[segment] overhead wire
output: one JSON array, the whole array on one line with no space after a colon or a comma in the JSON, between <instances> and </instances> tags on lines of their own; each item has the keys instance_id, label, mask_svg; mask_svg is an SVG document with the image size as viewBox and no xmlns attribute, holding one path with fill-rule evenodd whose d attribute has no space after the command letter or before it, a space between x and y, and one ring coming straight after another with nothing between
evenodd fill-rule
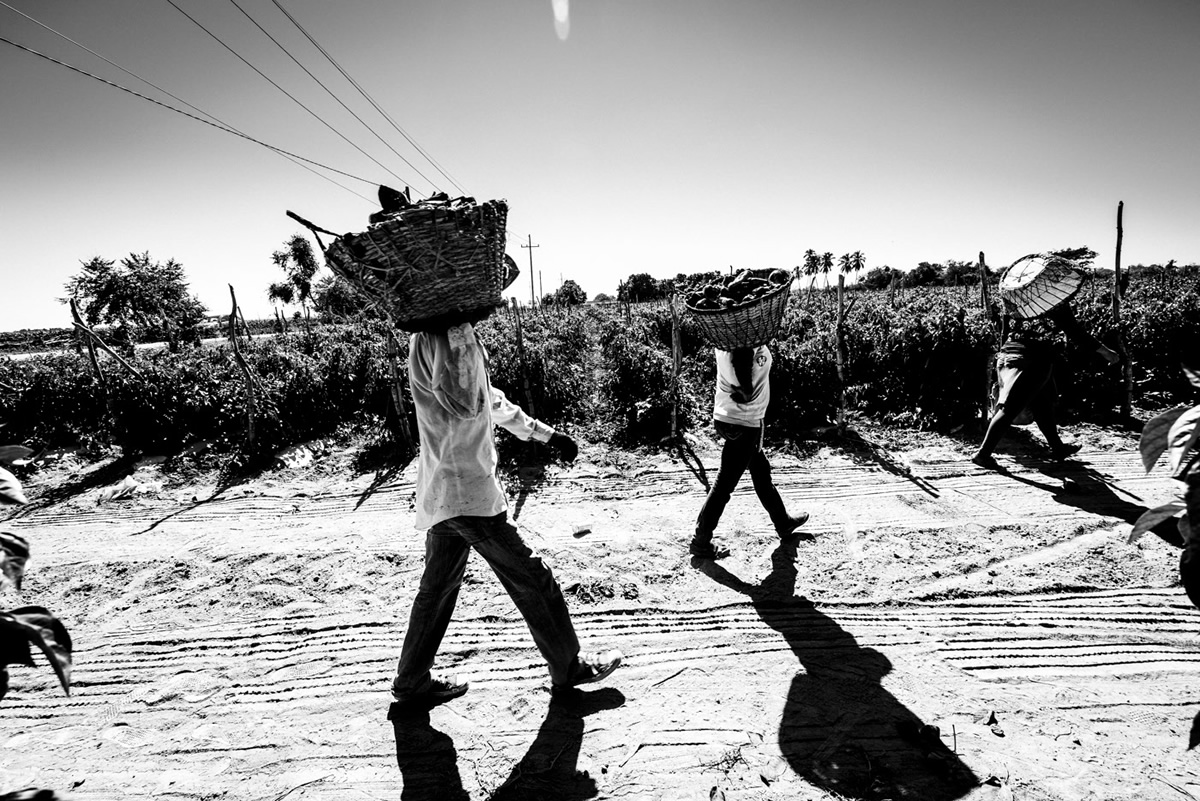
<instances>
[{"instance_id":1,"label":"overhead wire","mask_svg":"<svg viewBox=\"0 0 1200 801\"><path fill-rule=\"evenodd\" d=\"M0 0L0 5L22 16L28 20L81 49L148 86L160 92L211 120L217 127L251 140L256 141L232 125L181 98L164 88L118 64L92 49L8 4L5 0ZM358 192L321 173L291 154L257 141L282 157L343 189L370 203L375 202Z\"/></svg>"},{"instance_id":2,"label":"overhead wire","mask_svg":"<svg viewBox=\"0 0 1200 801\"><path fill-rule=\"evenodd\" d=\"M304 157L269 144L232 128L210 121L133 90L107 79L72 65L1 36L0 41L83 75L157 105L202 123L242 138L288 157L370 185L377 185L376 181L369 180Z\"/></svg>"},{"instance_id":3,"label":"overhead wire","mask_svg":"<svg viewBox=\"0 0 1200 801\"><path fill-rule=\"evenodd\" d=\"M172 0L165 0L172 6L227 50L307 112L318 121L378 166L403 183L406 180L380 162L352 141L310 108L256 67L220 38L188 13Z\"/></svg>"},{"instance_id":4,"label":"overhead wire","mask_svg":"<svg viewBox=\"0 0 1200 801\"><path fill-rule=\"evenodd\" d=\"M283 5L277 0L271 1L313 45L338 71L404 139L432 165L452 185L463 195L468 194L466 190L401 127L395 121L353 77L333 58Z\"/></svg>"},{"instance_id":5,"label":"overhead wire","mask_svg":"<svg viewBox=\"0 0 1200 801\"><path fill-rule=\"evenodd\" d=\"M229 1L253 24L333 99L387 147L398 158L436 190L440 189L436 181L429 178L407 159L397 151L377 132L344 102L304 65L281 43L256 20L235 0Z\"/></svg>"}]
</instances>

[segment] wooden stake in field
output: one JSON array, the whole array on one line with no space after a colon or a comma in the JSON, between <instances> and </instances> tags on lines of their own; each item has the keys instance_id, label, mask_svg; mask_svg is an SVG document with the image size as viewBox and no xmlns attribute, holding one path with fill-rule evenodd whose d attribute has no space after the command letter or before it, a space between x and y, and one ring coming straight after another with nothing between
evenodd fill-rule
<instances>
[{"instance_id":1,"label":"wooden stake in field","mask_svg":"<svg viewBox=\"0 0 1200 801\"><path fill-rule=\"evenodd\" d=\"M837 299L838 308L835 333L836 343L836 364L839 388L838 392L837 425L839 433L844 433L846 425L845 414L845 401L846 377L845 367L846 357L844 347L844 326L845 314L844 289L845 277L842 273L838 276Z\"/></svg>"},{"instance_id":2,"label":"wooden stake in field","mask_svg":"<svg viewBox=\"0 0 1200 801\"><path fill-rule=\"evenodd\" d=\"M1132 415L1132 367L1129 359L1121 322L1121 255L1123 235L1123 201L1119 201L1117 212L1117 233L1115 253L1114 280L1112 299L1113 322L1116 333L1116 350L1120 358L1123 388L1120 412L1125 419Z\"/></svg>"},{"instance_id":3,"label":"wooden stake in field","mask_svg":"<svg viewBox=\"0 0 1200 801\"><path fill-rule=\"evenodd\" d=\"M230 283L229 288L231 296L232 306L228 327L228 335L230 340L235 361L238 365L242 372L247 394L247 426L246 447L252 446L255 439L255 418L257 414L257 391L262 388L250 369L241 352L238 340L237 323L240 317L240 311L233 286Z\"/></svg>"},{"instance_id":4,"label":"wooden stake in field","mask_svg":"<svg viewBox=\"0 0 1200 801\"><path fill-rule=\"evenodd\" d=\"M682 363L682 354L680 332L678 304L678 295L672 295L670 306L672 321L672 361L671 394L672 402L670 439L676 441L678 434L677 414L679 402L678 391L679 379Z\"/></svg>"},{"instance_id":5,"label":"wooden stake in field","mask_svg":"<svg viewBox=\"0 0 1200 801\"><path fill-rule=\"evenodd\" d=\"M997 346L1003 344L999 341L993 322L988 274L984 253L980 251L978 263L981 287L981 305ZM985 395L981 415L981 422L986 424L990 415L995 374L993 367L995 353L989 348L986 353L984 364L985 375L984 380Z\"/></svg>"}]
</instances>

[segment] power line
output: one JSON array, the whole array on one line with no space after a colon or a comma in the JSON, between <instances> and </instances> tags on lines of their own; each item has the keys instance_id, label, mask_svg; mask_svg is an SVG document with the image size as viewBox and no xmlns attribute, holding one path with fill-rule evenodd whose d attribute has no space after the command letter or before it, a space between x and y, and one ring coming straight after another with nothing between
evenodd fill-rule
<instances>
[{"instance_id":1,"label":"power line","mask_svg":"<svg viewBox=\"0 0 1200 801\"><path fill-rule=\"evenodd\" d=\"M229 1L253 24L326 92L333 99L344 109L349 113L402 161L435 189L440 189L436 183L430 179L392 147L389 143L356 113L351 109L332 91L297 59L293 54L260 24L235 0Z\"/></svg>"},{"instance_id":2,"label":"power line","mask_svg":"<svg viewBox=\"0 0 1200 801\"><path fill-rule=\"evenodd\" d=\"M218 127L248 138L242 131L217 117L199 108L143 77L114 62L101 54L4 2L0 0L0 4L53 34L78 47L146 85L151 87L213 121ZM356 191L321 173L284 151L267 146L269 149L300 167L370 203L375 202Z\"/></svg>"},{"instance_id":3,"label":"power line","mask_svg":"<svg viewBox=\"0 0 1200 801\"><path fill-rule=\"evenodd\" d=\"M231 53L316 119L378 166L393 176L399 181L406 182L400 176L377 160L322 118L311 109L270 78L184 10L172 0L165 0L171 5Z\"/></svg>"},{"instance_id":4,"label":"power line","mask_svg":"<svg viewBox=\"0 0 1200 801\"><path fill-rule=\"evenodd\" d=\"M341 66L287 10L280 4L279 0L271 0L274 4L346 79L393 127L399 134L447 179L462 195L468 195L467 191L451 176L406 132L391 117Z\"/></svg>"},{"instance_id":5,"label":"power line","mask_svg":"<svg viewBox=\"0 0 1200 801\"><path fill-rule=\"evenodd\" d=\"M1 36L0 41L105 84L202 123L242 138L285 156L304 162L369 185L377 185L376 181L368 180L276 147L229 127L209 121L123 86L107 79L66 63Z\"/></svg>"}]
</instances>

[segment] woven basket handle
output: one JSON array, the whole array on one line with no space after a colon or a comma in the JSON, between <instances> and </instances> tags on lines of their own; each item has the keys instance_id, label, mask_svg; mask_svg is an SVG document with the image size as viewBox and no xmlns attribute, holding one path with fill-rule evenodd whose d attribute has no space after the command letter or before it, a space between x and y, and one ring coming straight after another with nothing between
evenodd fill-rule
<instances>
[{"instance_id":1,"label":"woven basket handle","mask_svg":"<svg viewBox=\"0 0 1200 801\"><path fill-rule=\"evenodd\" d=\"M336 238L340 235L315 225L291 211L289 209L286 214L309 229L314 235L323 253L326 249L319 235L321 232Z\"/></svg>"}]
</instances>

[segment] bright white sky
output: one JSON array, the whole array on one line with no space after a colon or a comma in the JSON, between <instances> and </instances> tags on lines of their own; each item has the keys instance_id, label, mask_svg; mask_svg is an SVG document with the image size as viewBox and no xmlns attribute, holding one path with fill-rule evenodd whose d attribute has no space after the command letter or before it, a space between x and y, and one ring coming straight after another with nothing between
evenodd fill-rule
<instances>
[{"instance_id":1,"label":"bright white sky","mask_svg":"<svg viewBox=\"0 0 1200 801\"><path fill-rule=\"evenodd\" d=\"M1200 3L1188 0L570 0L568 27L554 22L567 0L278 0L454 180L476 197L509 199L509 250L526 272L514 289L528 300L529 240L545 292L569 277L594 296L636 271L662 277L717 268L795 266L806 250L866 253L868 267L986 257L996 267L1036 250L1089 245L1103 267L1113 263L1117 201L1125 201L1123 264L1200 261L1200 102ZM271 316L265 288L282 277L270 257L300 227L283 214L288 208L336 232L363 229L380 182L424 193L454 187L363 100L269 0L2 0L0 35L163 101L179 104L16 13L15 8L257 139L366 180L334 176L340 187L257 145L199 123L0 42L0 330L68 325L62 286L84 260L142 252L183 263L193 290L213 313L227 313L232 283L248 317ZM171 5L173 1L386 167L377 166L272 86ZM414 166L408 166L325 93L237 9L240 5Z\"/></svg>"}]
</instances>

